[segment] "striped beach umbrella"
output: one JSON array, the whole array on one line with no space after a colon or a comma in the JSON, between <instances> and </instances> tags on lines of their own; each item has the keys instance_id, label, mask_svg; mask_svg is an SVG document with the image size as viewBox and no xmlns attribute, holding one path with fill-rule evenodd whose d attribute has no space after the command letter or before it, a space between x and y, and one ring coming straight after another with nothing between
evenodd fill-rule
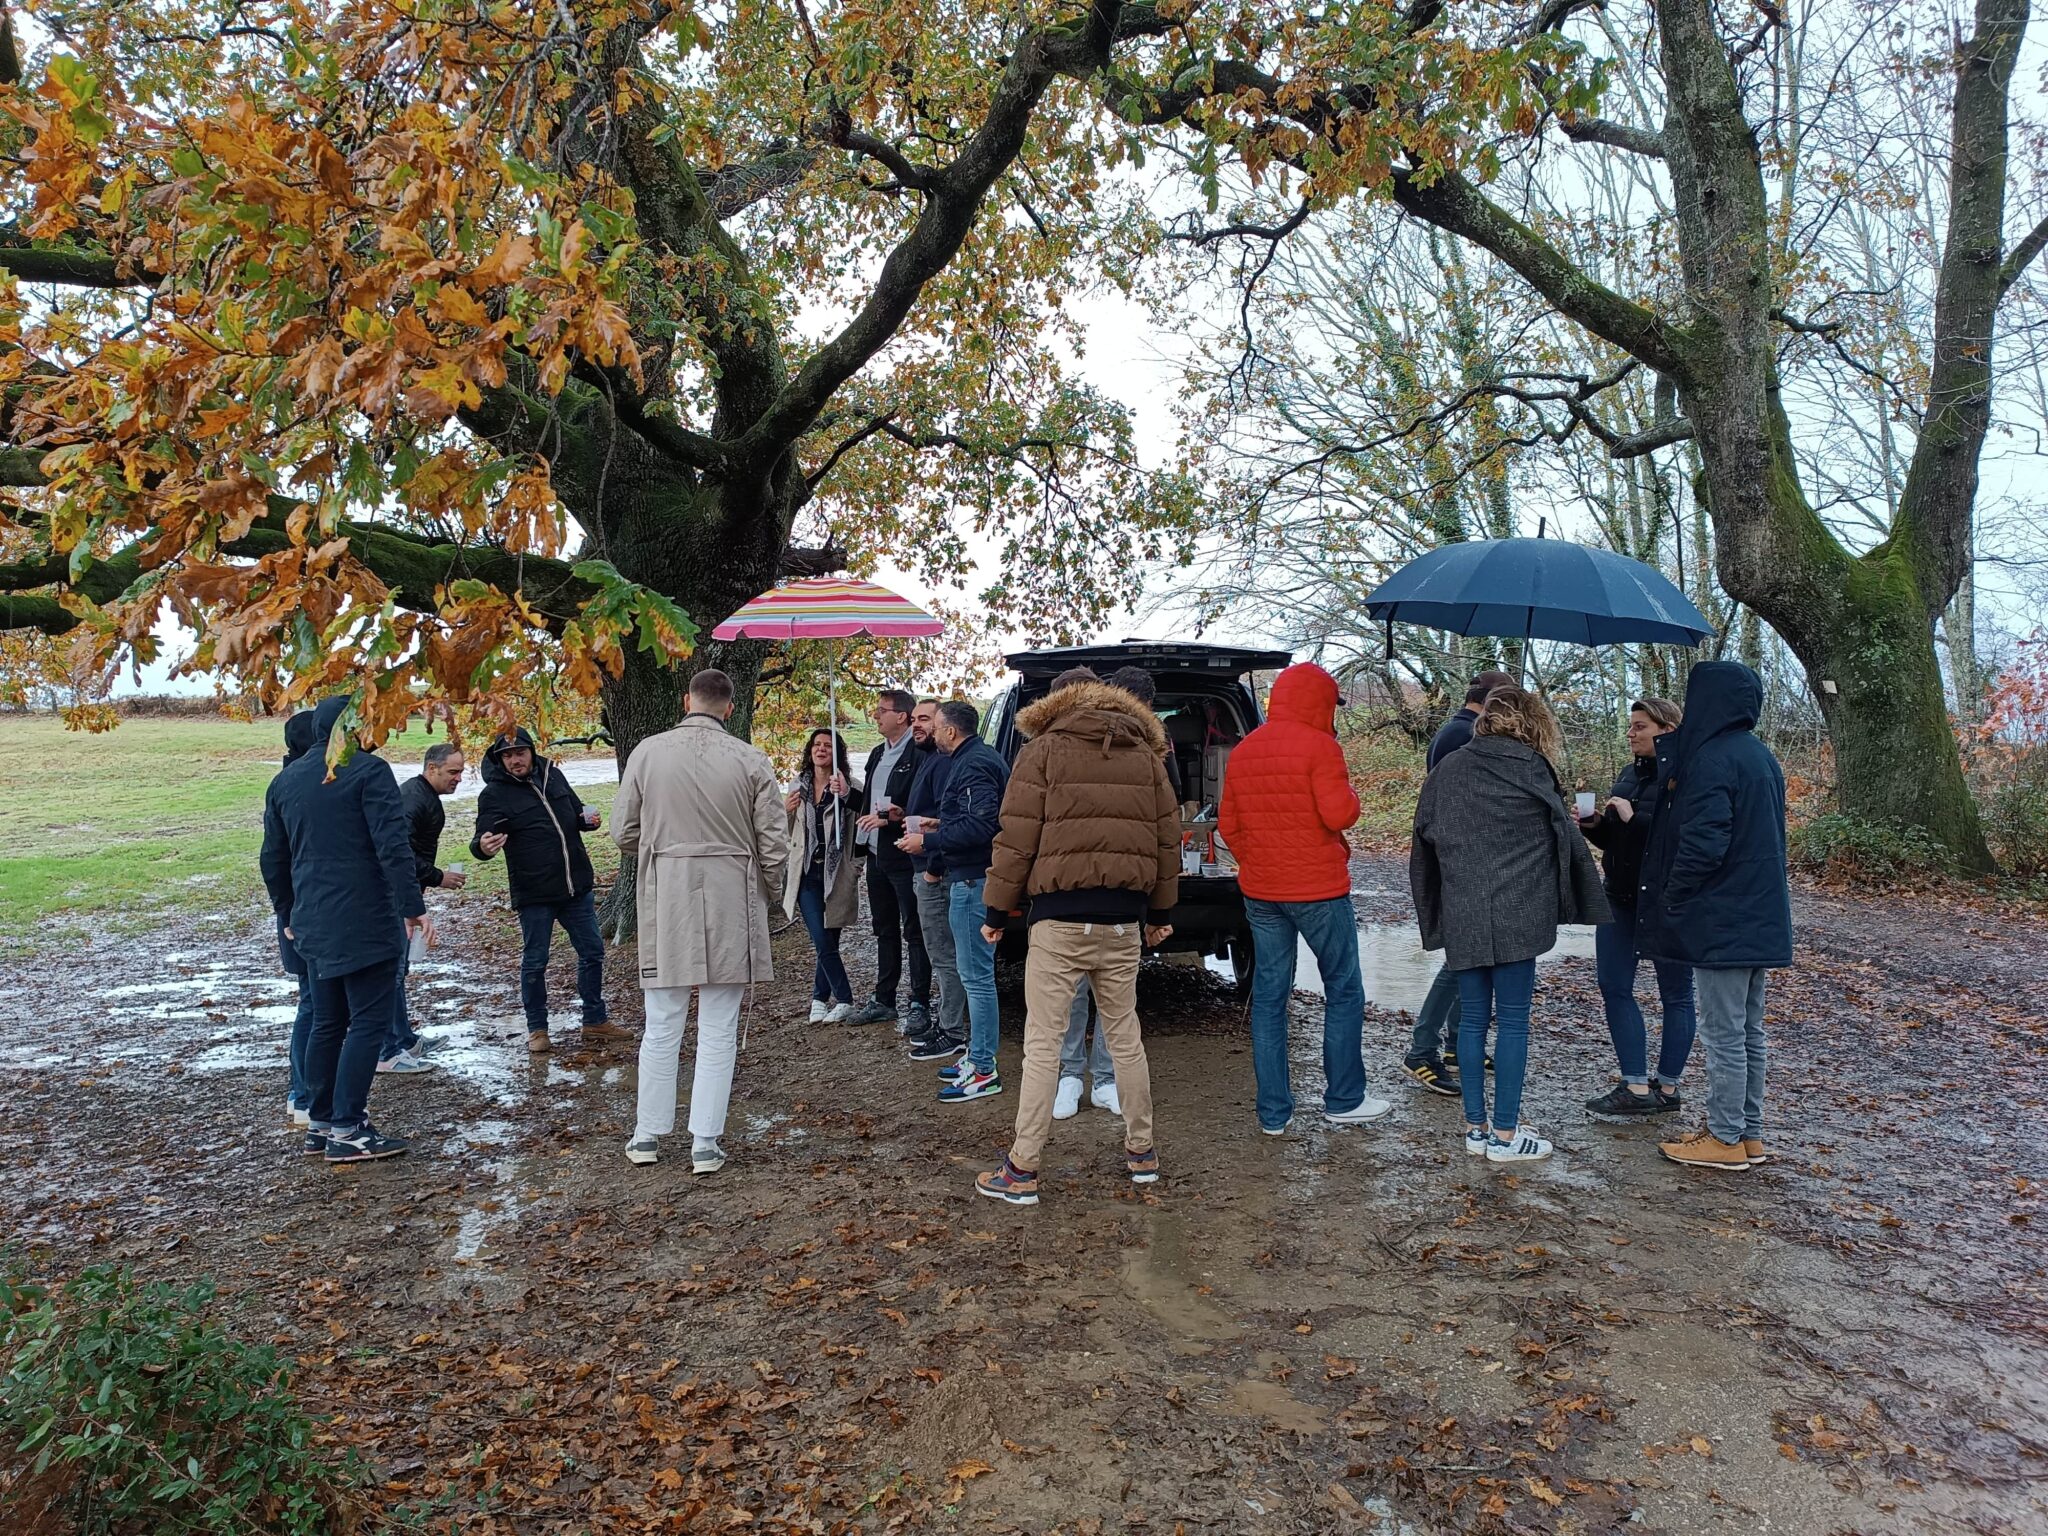
<instances>
[{"instance_id":1,"label":"striped beach umbrella","mask_svg":"<svg viewBox=\"0 0 2048 1536\"><path fill-rule=\"evenodd\" d=\"M933 636L943 632L945 623L896 593L874 582L850 577L817 577L791 580L755 597L713 629L713 638L723 641L745 638L785 641L863 637L906 638ZM837 732L836 681L836 646L828 649L828 704L831 730Z\"/></svg>"},{"instance_id":2,"label":"striped beach umbrella","mask_svg":"<svg viewBox=\"0 0 2048 1536\"><path fill-rule=\"evenodd\" d=\"M865 636L889 638L925 637L943 632L943 622L896 593L876 583L855 578L821 577L791 580L753 598L713 630L714 638L725 642L743 637L776 640L832 639Z\"/></svg>"}]
</instances>

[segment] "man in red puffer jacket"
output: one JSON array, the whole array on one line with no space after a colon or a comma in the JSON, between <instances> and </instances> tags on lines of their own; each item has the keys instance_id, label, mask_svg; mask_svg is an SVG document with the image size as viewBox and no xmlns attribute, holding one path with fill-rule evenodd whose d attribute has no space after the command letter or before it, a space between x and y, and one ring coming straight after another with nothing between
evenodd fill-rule
<instances>
[{"instance_id":1,"label":"man in red puffer jacket","mask_svg":"<svg viewBox=\"0 0 2048 1536\"><path fill-rule=\"evenodd\" d=\"M1220 810L1220 833L1235 858L1256 951L1250 1013L1259 1126L1268 1136L1285 1134L1294 1111L1287 1056L1287 1004L1293 988L1298 941L1305 938L1321 972L1324 996L1324 1118L1334 1126L1361 1124L1388 1113L1391 1103L1368 1095L1362 1056L1363 992L1345 830L1357 821L1361 808L1333 729L1339 691L1335 679L1318 665L1298 664L1281 671L1270 692L1267 723L1252 732L1230 755Z\"/></svg>"}]
</instances>

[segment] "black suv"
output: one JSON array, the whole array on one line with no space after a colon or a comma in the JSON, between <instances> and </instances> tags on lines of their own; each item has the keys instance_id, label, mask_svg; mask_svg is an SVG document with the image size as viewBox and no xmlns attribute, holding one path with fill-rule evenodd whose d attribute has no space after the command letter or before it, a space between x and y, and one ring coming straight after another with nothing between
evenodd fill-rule
<instances>
[{"instance_id":1,"label":"black suv","mask_svg":"<svg viewBox=\"0 0 2048 1536\"><path fill-rule=\"evenodd\" d=\"M1262 721L1250 674L1284 668L1292 659L1290 652L1188 643L1131 640L1120 643L1019 652L1004 657L1018 677L991 704L983 736L1013 764L1024 739L1015 726L1018 711L1046 694L1056 675L1081 664L1104 676L1124 666L1139 666L1152 677L1157 691L1154 706L1171 742L1182 789L1183 824L1194 832L1193 847L1205 847L1216 818L1229 750ZM1228 960L1240 986L1249 981L1253 951L1237 878L1227 859L1182 876L1171 936L1163 950L1204 953Z\"/></svg>"}]
</instances>

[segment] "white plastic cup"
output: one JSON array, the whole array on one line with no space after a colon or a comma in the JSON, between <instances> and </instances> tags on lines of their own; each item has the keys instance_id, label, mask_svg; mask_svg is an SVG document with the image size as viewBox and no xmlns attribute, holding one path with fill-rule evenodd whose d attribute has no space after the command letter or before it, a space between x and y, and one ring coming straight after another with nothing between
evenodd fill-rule
<instances>
[{"instance_id":1,"label":"white plastic cup","mask_svg":"<svg viewBox=\"0 0 2048 1536\"><path fill-rule=\"evenodd\" d=\"M905 823L905 831L908 836L922 833L926 819L923 815L906 814Z\"/></svg>"},{"instance_id":2,"label":"white plastic cup","mask_svg":"<svg viewBox=\"0 0 2048 1536\"><path fill-rule=\"evenodd\" d=\"M428 953L428 939L426 930L422 927L413 930L410 937L409 958L410 963L416 965L424 962Z\"/></svg>"},{"instance_id":3,"label":"white plastic cup","mask_svg":"<svg viewBox=\"0 0 2048 1536\"><path fill-rule=\"evenodd\" d=\"M1582 818L1590 817L1594 814L1595 797L1593 793L1588 791L1581 791L1576 794L1576 803L1578 815Z\"/></svg>"},{"instance_id":4,"label":"white plastic cup","mask_svg":"<svg viewBox=\"0 0 2048 1536\"><path fill-rule=\"evenodd\" d=\"M444 874L450 875L461 876L465 874L466 865L459 863L451 863L443 866Z\"/></svg>"}]
</instances>

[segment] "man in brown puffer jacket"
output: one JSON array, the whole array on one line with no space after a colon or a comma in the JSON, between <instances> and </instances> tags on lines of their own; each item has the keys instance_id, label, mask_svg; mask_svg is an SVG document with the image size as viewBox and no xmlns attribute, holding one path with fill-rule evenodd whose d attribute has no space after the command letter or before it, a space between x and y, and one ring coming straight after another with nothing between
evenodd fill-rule
<instances>
[{"instance_id":1,"label":"man in brown puffer jacket","mask_svg":"<svg viewBox=\"0 0 2048 1536\"><path fill-rule=\"evenodd\" d=\"M977 1177L978 1192L1015 1204L1036 1205L1039 1162L1051 1125L1061 1043L1078 979L1089 978L1115 1068L1126 1125L1126 1166L1132 1181L1148 1185L1158 1178L1148 1069L1134 1002L1141 942L1163 943L1178 894L1180 828L1178 807L1164 768L1165 732L1154 714L1132 696L1079 667L1055 680L1051 693L1019 714L1016 724L1031 737L1012 769L984 891L988 940L999 939L1013 909L1029 903L1024 1062L1015 1136L1003 1168Z\"/></svg>"}]
</instances>

